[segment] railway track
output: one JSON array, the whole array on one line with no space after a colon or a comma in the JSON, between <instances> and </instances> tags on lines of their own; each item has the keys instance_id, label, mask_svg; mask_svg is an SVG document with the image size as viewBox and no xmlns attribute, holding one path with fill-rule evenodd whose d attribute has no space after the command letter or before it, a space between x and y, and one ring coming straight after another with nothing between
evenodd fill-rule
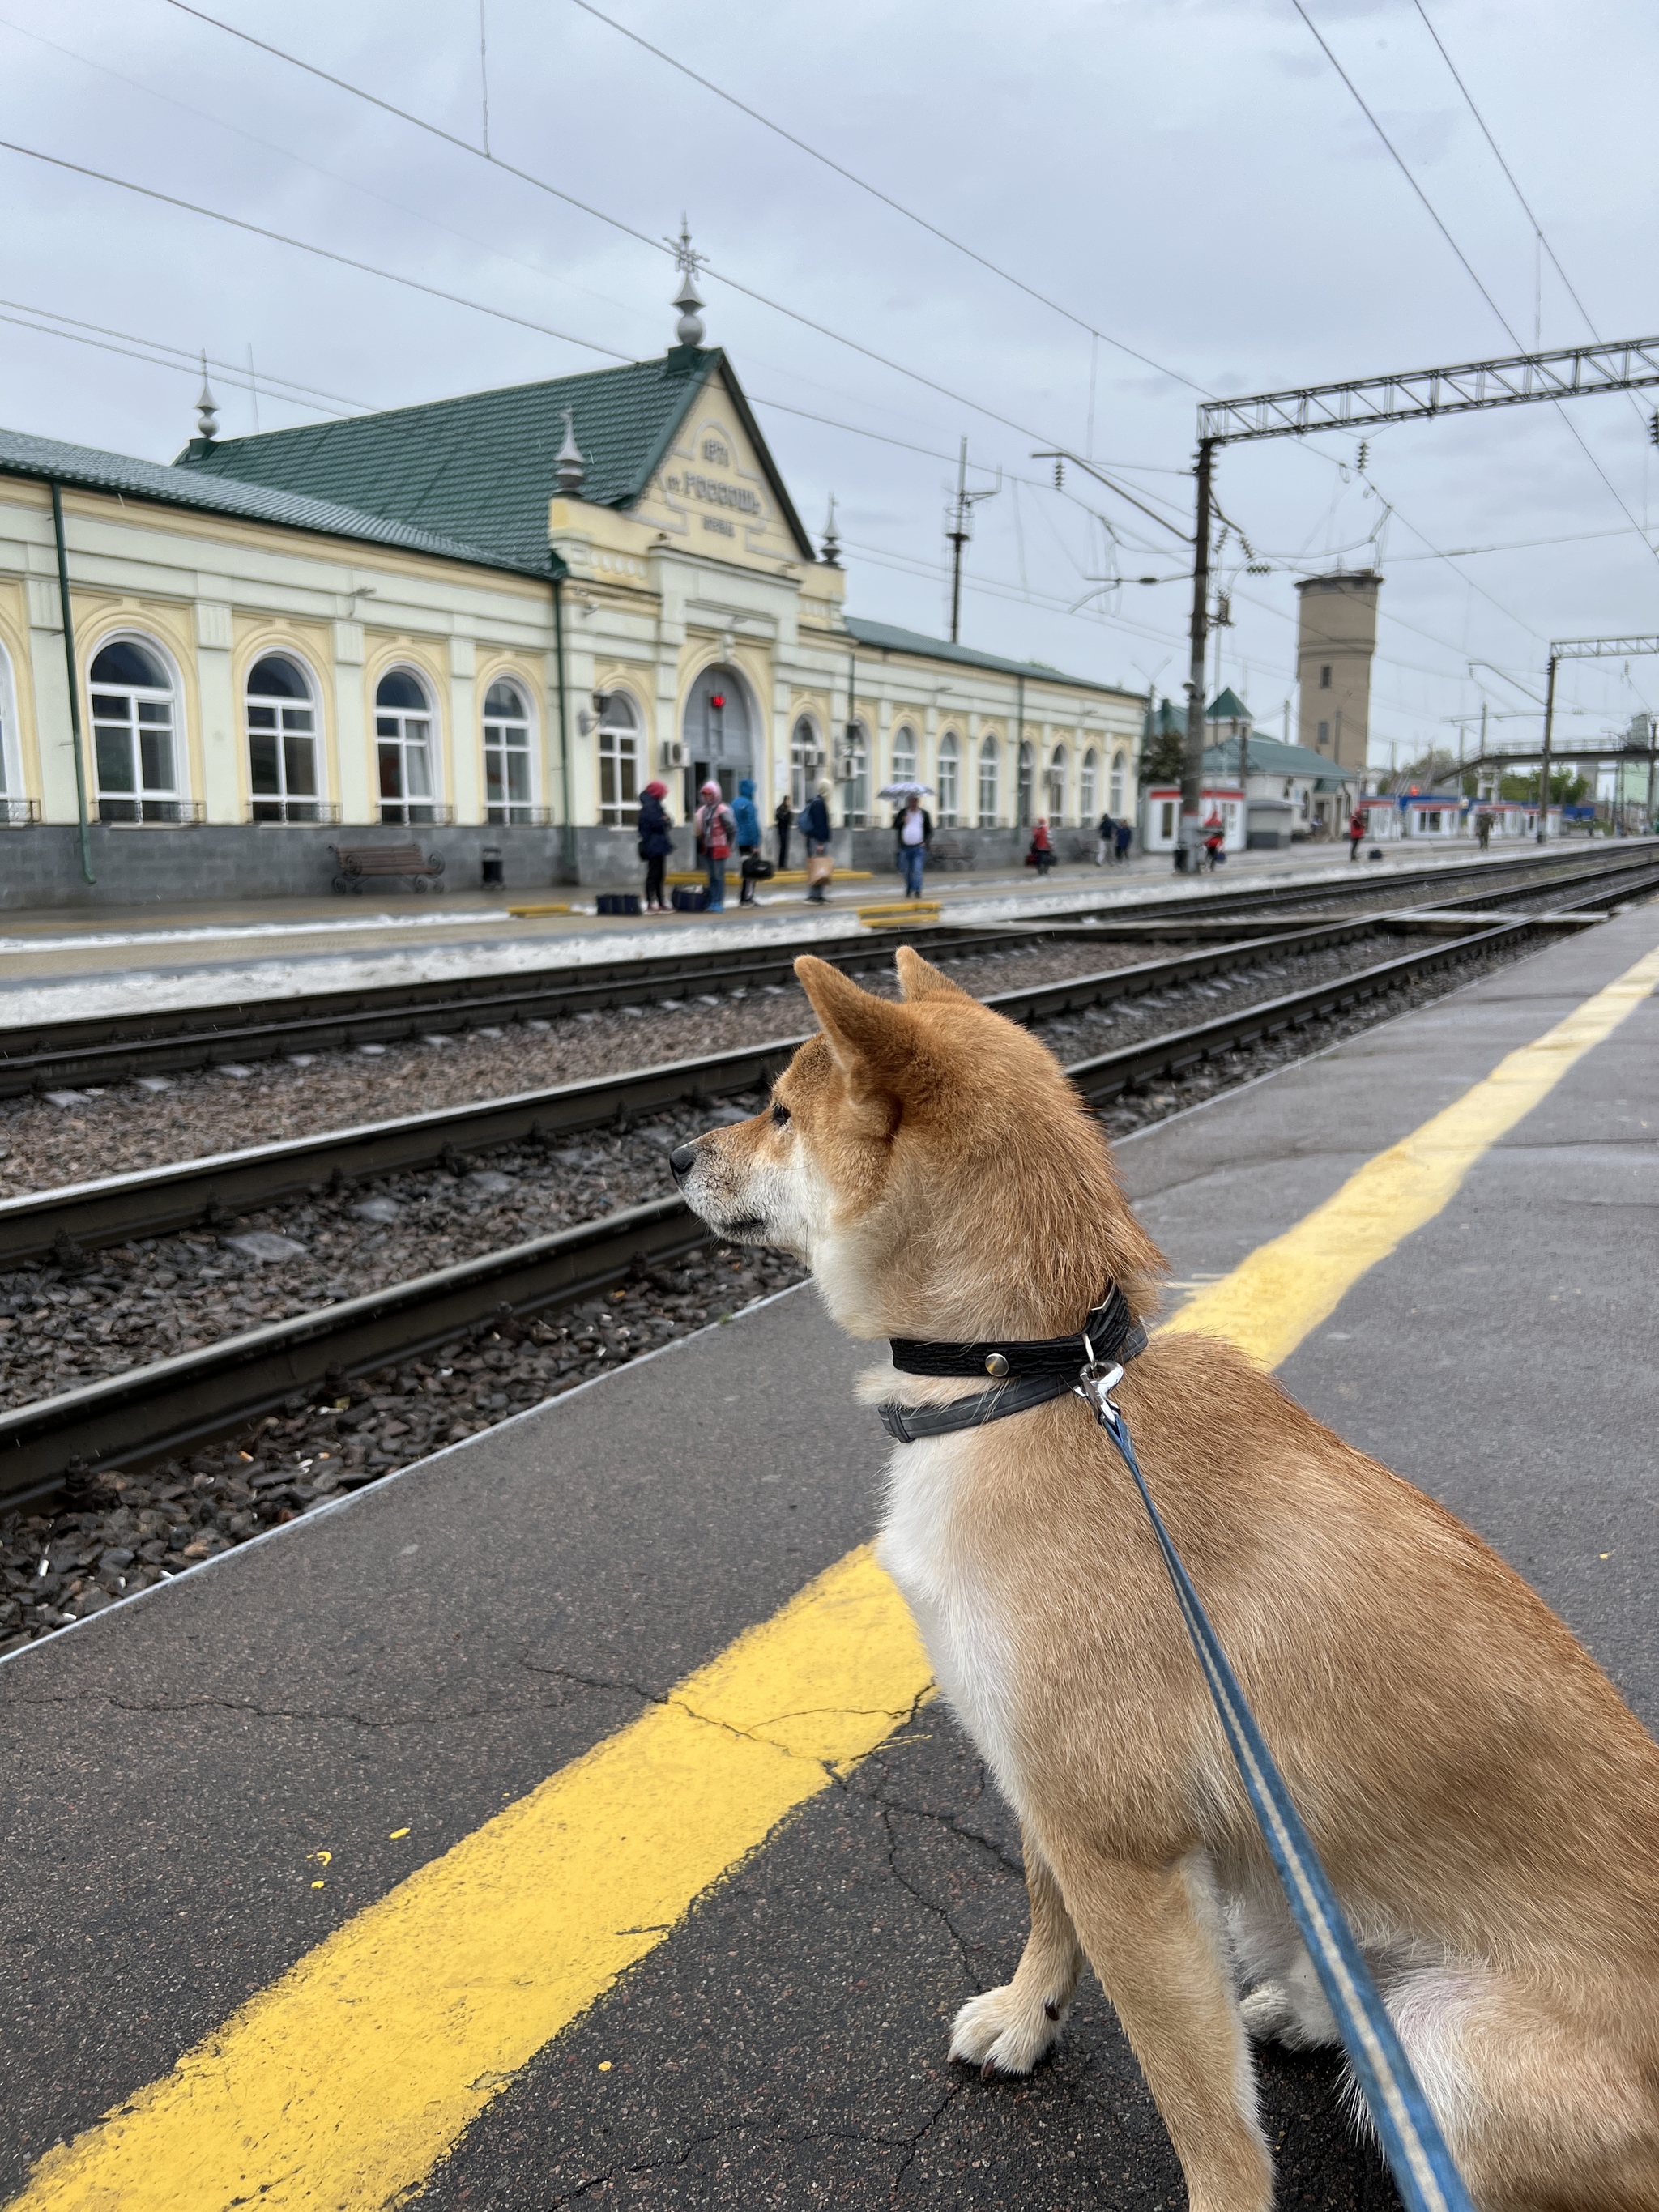
<instances>
[{"instance_id":1,"label":"railway track","mask_svg":"<svg viewBox=\"0 0 1659 2212\"><path fill-rule=\"evenodd\" d=\"M490 1025L553 1019L632 1004L654 1004L702 989L755 989L787 980L799 945L702 954L692 973L681 956L667 951L573 971L567 966L506 979L486 975L434 984L405 984L0 1029L0 1096L106 1085L132 1077L340 1048ZM1619 878L1640 869L1645 842L1607 862L1528 859L1394 872L1384 884L1359 874L1352 883L1218 888L1136 901L1132 911L1100 915L1095 902L1082 900L1074 914L986 929L941 924L908 933L919 951L981 953L1101 932L1197 925L1204 934L1217 922L1248 917L1270 929L1334 919L1329 913L1298 914L1312 895L1326 904L1397 902L1421 896L1438 912L1474 911L1556 885ZM809 948L853 974L886 964L883 939L854 929ZM1449 886L1473 878L1476 887L1448 896Z\"/></svg>"},{"instance_id":2,"label":"railway track","mask_svg":"<svg viewBox=\"0 0 1659 2212\"><path fill-rule=\"evenodd\" d=\"M106 1377L55 1397L0 1413L0 1498L12 1502L50 1492L75 1466L119 1458L123 1463L172 1450L355 1374L422 1352L499 1316L585 1298L641 1266L661 1264L707 1242L707 1231L674 1195L671 1195ZM354 1180L460 1152L599 1127L672 1104L758 1092L801 1040L785 1036L735 1052L223 1157L75 1189L33 1194L0 1206L0 1250L13 1255L126 1237L260 1203L334 1176ZM1067 1073L1093 1103L1256 1041L1296 1029L1503 945L1512 945L1609 896L1611 872L1622 899L1659 891L1659 855L1650 851L1639 866L1585 872L1593 880L1552 885L1568 895L1544 913L1500 919L1328 981L1075 1063ZM1014 1018L1034 1022L1082 1004L1207 975L1359 934L1376 925L1370 918L1273 935L999 996L987 1001Z\"/></svg>"}]
</instances>

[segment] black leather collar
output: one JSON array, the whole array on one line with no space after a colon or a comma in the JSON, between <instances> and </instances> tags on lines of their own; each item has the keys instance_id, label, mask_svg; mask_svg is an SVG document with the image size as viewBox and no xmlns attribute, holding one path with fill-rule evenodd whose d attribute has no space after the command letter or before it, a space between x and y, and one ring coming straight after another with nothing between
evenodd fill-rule
<instances>
[{"instance_id":1,"label":"black leather collar","mask_svg":"<svg viewBox=\"0 0 1659 2212\"><path fill-rule=\"evenodd\" d=\"M1070 1391L1092 1354L1097 1364L1125 1365L1146 1347L1146 1333L1132 1318L1121 1289L1115 1284L1078 1334L1052 1340L948 1343L921 1340L891 1340L892 1364L900 1372L936 1377L991 1376L994 1388L942 1407L907 1407L889 1404L879 1408L884 1425L896 1441L908 1443L979 1425L1027 1410Z\"/></svg>"}]
</instances>

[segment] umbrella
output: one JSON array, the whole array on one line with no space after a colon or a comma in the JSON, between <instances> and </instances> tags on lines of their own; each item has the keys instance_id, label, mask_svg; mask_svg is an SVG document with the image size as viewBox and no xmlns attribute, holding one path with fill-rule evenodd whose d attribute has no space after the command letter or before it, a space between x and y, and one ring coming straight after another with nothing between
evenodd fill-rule
<instances>
[{"instance_id":1,"label":"umbrella","mask_svg":"<svg viewBox=\"0 0 1659 2212\"><path fill-rule=\"evenodd\" d=\"M933 794L933 787L915 779L895 781L883 787L877 794L878 799L888 799Z\"/></svg>"}]
</instances>

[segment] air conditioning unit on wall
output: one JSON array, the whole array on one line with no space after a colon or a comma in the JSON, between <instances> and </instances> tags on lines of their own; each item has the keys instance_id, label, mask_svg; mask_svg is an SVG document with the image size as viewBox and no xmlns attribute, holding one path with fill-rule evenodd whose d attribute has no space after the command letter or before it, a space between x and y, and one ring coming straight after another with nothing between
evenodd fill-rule
<instances>
[{"instance_id":1,"label":"air conditioning unit on wall","mask_svg":"<svg viewBox=\"0 0 1659 2212\"><path fill-rule=\"evenodd\" d=\"M663 742L660 748L660 763L665 769L678 769L685 768L689 763L688 749L684 740L667 739Z\"/></svg>"},{"instance_id":2,"label":"air conditioning unit on wall","mask_svg":"<svg viewBox=\"0 0 1659 2212\"><path fill-rule=\"evenodd\" d=\"M857 772L857 766L854 761L847 759L838 759L834 763L832 780L838 782L846 782L853 781Z\"/></svg>"}]
</instances>

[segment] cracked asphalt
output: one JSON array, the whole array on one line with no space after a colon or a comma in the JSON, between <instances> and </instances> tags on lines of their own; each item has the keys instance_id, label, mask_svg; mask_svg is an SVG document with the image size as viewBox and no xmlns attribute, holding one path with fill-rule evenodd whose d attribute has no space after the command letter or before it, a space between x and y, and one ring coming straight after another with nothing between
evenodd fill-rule
<instances>
[{"instance_id":1,"label":"cracked asphalt","mask_svg":"<svg viewBox=\"0 0 1659 2212\"><path fill-rule=\"evenodd\" d=\"M835 1331L807 1285L370 1487L0 1664L1 1829L9 1870L0 2057L9 2091L0 2193L10 2194L38 2156L146 2083L330 1933L532 1787L630 1722L872 1531L886 1441L850 1394L866 1353ZM417 2193L430 2208L1004 2205L1177 2212L1184 2196L1159 2123L1098 1986L1086 1975L1059 2053L1025 2082L987 2082L945 2062L949 2020L967 1995L1007 1978L1026 1927L1016 1827L947 1712L932 1702L716 1887L674 1933L516 2075ZM1653 1208L1659 1201L1659 1001L1650 1000L1477 1167L1448 1209L1363 1280L1284 1370L1304 1403L1462 1513L1541 1588L1650 1723L1659 1709L1652 1449L1659 1378L1651 1359ZM1659 908L1648 908L1121 1144L1123 1177L1185 1286L1219 1275L1659 941ZM1377 2212L1396 2202L1374 2155L1344 2119L1332 2059L1265 2051L1258 2061L1285 2212Z\"/></svg>"}]
</instances>

